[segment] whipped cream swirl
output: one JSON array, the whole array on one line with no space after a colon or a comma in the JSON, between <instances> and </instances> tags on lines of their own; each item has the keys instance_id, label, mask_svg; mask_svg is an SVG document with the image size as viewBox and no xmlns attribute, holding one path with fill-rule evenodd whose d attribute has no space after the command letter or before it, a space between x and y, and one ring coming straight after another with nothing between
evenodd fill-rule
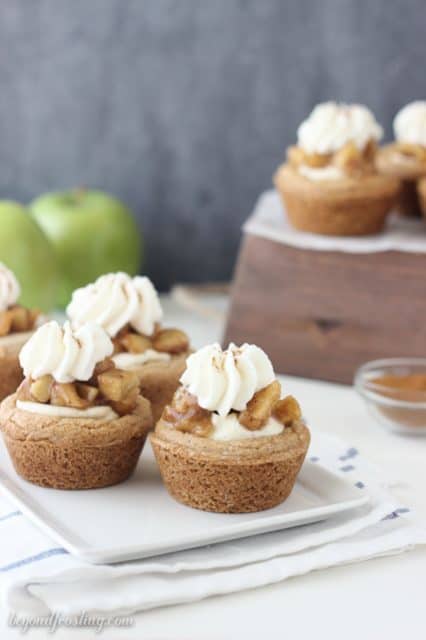
<instances>
[{"instance_id":1,"label":"whipped cream swirl","mask_svg":"<svg viewBox=\"0 0 426 640\"><path fill-rule=\"evenodd\" d=\"M106 332L97 324L87 324L74 331L69 322L64 323L63 329L55 320L41 326L32 336L21 350L19 358L25 377L36 379L49 373L59 383L72 382L76 380L87 381L92 375L96 364L113 353L113 344Z\"/></svg>"},{"instance_id":2,"label":"whipped cream swirl","mask_svg":"<svg viewBox=\"0 0 426 640\"><path fill-rule=\"evenodd\" d=\"M327 102L318 105L314 108L309 117L299 126L297 134L299 146L308 153L326 154L335 152L343 147L349 142L353 142L362 151L370 140L380 140L383 134L383 129L377 122L371 111L364 106L356 104L350 105Z\"/></svg>"},{"instance_id":3,"label":"whipped cream swirl","mask_svg":"<svg viewBox=\"0 0 426 640\"><path fill-rule=\"evenodd\" d=\"M415 101L408 104L397 113L393 125L395 137L398 142L406 143L416 145L426 146L426 101Z\"/></svg>"},{"instance_id":4,"label":"whipped cream swirl","mask_svg":"<svg viewBox=\"0 0 426 640\"><path fill-rule=\"evenodd\" d=\"M255 393L275 380L275 376L271 362L263 350L254 345L243 344L240 348L231 343L227 350L223 351L219 344L208 345L188 357L185 371L181 376L180 380L190 393L196 397L199 405L205 409L216 412L221 416L227 416L231 410L238 411L243 411Z\"/></svg>"},{"instance_id":5,"label":"whipped cream swirl","mask_svg":"<svg viewBox=\"0 0 426 640\"><path fill-rule=\"evenodd\" d=\"M12 271L7 268L3 263L0 263L0 311L5 311L10 306L16 304L21 292L20 285Z\"/></svg>"},{"instance_id":6,"label":"whipped cream swirl","mask_svg":"<svg viewBox=\"0 0 426 640\"><path fill-rule=\"evenodd\" d=\"M71 301L66 310L73 326L80 326L88 322L94 322L102 326L112 338L128 323L139 333L149 336L154 333L156 323L161 321L163 314L158 295L150 279L144 276L130 277L127 273L119 272L104 275L100 277L93 283L74 291Z\"/></svg>"}]
</instances>

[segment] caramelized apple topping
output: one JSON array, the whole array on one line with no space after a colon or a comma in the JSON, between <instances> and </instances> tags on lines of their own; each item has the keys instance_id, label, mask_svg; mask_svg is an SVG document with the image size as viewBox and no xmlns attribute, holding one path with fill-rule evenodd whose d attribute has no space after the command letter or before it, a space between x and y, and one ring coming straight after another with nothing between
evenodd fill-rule
<instances>
[{"instance_id":1,"label":"caramelized apple topping","mask_svg":"<svg viewBox=\"0 0 426 640\"><path fill-rule=\"evenodd\" d=\"M281 390L281 384L277 380L255 393L253 397L247 404L247 408L239 414L239 422L246 428L250 430L257 430L263 427L272 415L273 408L280 398Z\"/></svg>"},{"instance_id":2,"label":"caramelized apple topping","mask_svg":"<svg viewBox=\"0 0 426 640\"><path fill-rule=\"evenodd\" d=\"M50 396L50 404L58 406L70 407L78 409L87 409L90 405L89 401L79 396L75 383L60 383L54 382Z\"/></svg>"},{"instance_id":3,"label":"caramelized apple topping","mask_svg":"<svg viewBox=\"0 0 426 640\"><path fill-rule=\"evenodd\" d=\"M266 387L257 392L248 403L246 409L238 414L238 419L241 425L250 430L258 430L265 426L270 418L273 417L285 426L289 426L294 422L300 420L302 416L300 406L294 397L290 395L280 400L281 384L276 380ZM170 426L182 432L207 438L213 430L212 418L212 412L199 407L196 397L188 392L184 387L180 387L176 392L170 405L166 406L162 415L162 420Z\"/></svg>"},{"instance_id":4,"label":"caramelized apple topping","mask_svg":"<svg viewBox=\"0 0 426 640\"><path fill-rule=\"evenodd\" d=\"M213 427L211 419L211 413L198 405L197 399L182 387L176 391L171 404L165 407L162 417L163 421L169 424L180 431L189 433L203 437L209 437Z\"/></svg>"},{"instance_id":5,"label":"caramelized apple topping","mask_svg":"<svg viewBox=\"0 0 426 640\"><path fill-rule=\"evenodd\" d=\"M149 349L152 349L152 342L148 337L134 333L129 332L120 339L120 343L124 350L130 353L139 354L144 352Z\"/></svg>"},{"instance_id":6,"label":"caramelized apple topping","mask_svg":"<svg viewBox=\"0 0 426 640\"><path fill-rule=\"evenodd\" d=\"M50 399L52 390L52 386L54 381L51 375L45 375L32 382L29 388L30 395L38 402L43 403L47 403Z\"/></svg>"},{"instance_id":7,"label":"caramelized apple topping","mask_svg":"<svg viewBox=\"0 0 426 640\"><path fill-rule=\"evenodd\" d=\"M13 305L4 311L0 312L0 338L14 332L24 332L33 330L37 319L40 314L39 310L31 310L19 305Z\"/></svg>"},{"instance_id":8,"label":"caramelized apple topping","mask_svg":"<svg viewBox=\"0 0 426 640\"><path fill-rule=\"evenodd\" d=\"M377 147L374 141L370 140L363 150L359 150L353 142L349 142L336 152L327 154L310 154L306 152L301 148L297 146L293 146L288 149L287 154L288 162L294 169L298 169L303 165L312 168L324 168L330 166L338 167L343 173L349 176L368 174L374 172L374 160Z\"/></svg>"},{"instance_id":9,"label":"caramelized apple topping","mask_svg":"<svg viewBox=\"0 0 426 640\"><path fill-rule=\"evenodd\" d=\"M189 341L187 336L183 331L176 329L161 329L153 336L153 348L157 351L175 354L183 353L189 349Z\"/></svg>"},{"instance_id":10,"label":"caramelized apple topping","mask_svg":"<svg viewBox=\"0 0 426 640\"><path fill-rule=\"evenodd\" d=\"M302 415L301 409L299 403L293 396L289 395L282 399L277 402L274 407L272 413L273 417L286 426L301 419Z\"/></svg>"},{"instance_id":11,"label":"caramelized apple topping","mask_svg":"<svg viewBox=\"0 0 426 640\"><path fill-rule=\"evenodd\" d=\"M36 402L79 409L84 409L99 405L108 404L120 415L128 414L135 409L139 392L139 379L135 373L116 369L111 359L108 358L97 364L93 375L89 382L82 382L58 383L49 375L45 375L35 380L25 379L17 390L17 398L22 401Z\"/></svg>"},{"instance_id":12,"label":"caramelized apple topping","mask_svg":"<svg viewBox=\"0 0 426 640\"><path fill-rule=\"evenodd\" d=\"M160 352L169 353L173 355L182 353L188 351L189 347L189 341L187 335L182 331L174 328L168 329L162 329L157 325L153 336L148 336L134 332L129 325L126 325L113 339L115 353L127 352L134 354L139 354L144 353L147 349L152 349Z\"/></svg>"}]
</instances>

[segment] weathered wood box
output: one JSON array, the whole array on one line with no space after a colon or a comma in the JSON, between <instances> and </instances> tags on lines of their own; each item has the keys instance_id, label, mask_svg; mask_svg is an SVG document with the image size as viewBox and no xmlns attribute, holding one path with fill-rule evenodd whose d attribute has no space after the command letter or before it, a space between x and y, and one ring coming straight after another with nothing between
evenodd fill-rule
<instances>
[{"instance_id":1,"label":"weathered wood box","mask_svg":"<svg viewBox=\"0 0 426 640\"><path fill-rule=\"evenodd\" d=\"M405 238L399 228L386 233L394 234L395 246L400 245L404 250L367 250L370 245L360 245L355 252L291 246L282 241L272 240L275 232L253 233L255 225L249 223L243 238L231 294L231 304L224 342L254 342L266 350L278 372L351 384L357 366L371 359L396 356L426 356L426 224L409 221ZM272 193L269 200L259 206L272 206ZM363 238L354 243L366 243ZM259 210L252 220L259 218Z\"/></svg>"}]
</instances>

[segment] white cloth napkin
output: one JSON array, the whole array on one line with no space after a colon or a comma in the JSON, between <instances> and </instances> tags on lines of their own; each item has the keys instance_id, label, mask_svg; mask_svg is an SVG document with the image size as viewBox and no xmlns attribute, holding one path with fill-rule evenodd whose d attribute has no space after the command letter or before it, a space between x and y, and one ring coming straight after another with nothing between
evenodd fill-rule
<instances>
[{"instance_id":1,"label":"white cloth napkin","mask_svg":"<svg viewBox=\"0 0 426 640\"><path fill-rule=\"evenodd\" d=\"M160 606L195 601L212 595L229 593L277 582L293 576L328 567L401 552L426 542L426 528L417 522L406 505L397 504L382 485L377 471L361 458L356 449L329 436L314 434L308 457L313 461L345 477L362 492L367 491L372 498L369 504L352 512L338 515L323 522L139 561L106 566L89 565L73 557L50 540L0 496L0 587L8 611L34 616L47 615L52 612L70 616L85 612L123 615Z\"/></svg>"},{"instance_id":2,"label":"white cloth napkin","mask_svg":"<svg viewBox=\"0 0 426 640\"><path fill-rule=\"evenodd\" d=\"M397 250L405 252L426 253L426 226L423 220L406 218L394 215L390 217L384 232L378 235L362 237L341 237L325 236L301 232L293 228L290 224L285 213L280 197L276 191L271 190L262 194L257 202L253 213L242 227L245 232L298 248L322 251L338 251L350 253L365 253Z\"/></svg>"}]
</instances>

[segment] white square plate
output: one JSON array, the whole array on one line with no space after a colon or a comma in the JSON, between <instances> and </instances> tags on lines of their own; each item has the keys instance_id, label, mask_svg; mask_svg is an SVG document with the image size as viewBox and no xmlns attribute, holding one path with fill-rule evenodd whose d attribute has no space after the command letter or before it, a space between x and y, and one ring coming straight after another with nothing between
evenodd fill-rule
<instances>
[{"instance_id":1,"label":"white square plate","mask_svg":"<svg viewBox=\"0 0 426 640\"><path fill-rule=\"evenodd\" d=\"M0 446L0 485L8 496L31 521L72 554L90 563L110 563L137 559L301 525L323 520L337 513L358 507L368 502L368 497L351 484L314 463L306 461L291 495L284 503L272 509L252 514L217 514L199 511L179 504L170 497L164 487L148 442L135 473L126 483L102 489L81 491L63 491L38 487L23 480L14 471L3 441Z\"/></svg>"}]
</instances>

